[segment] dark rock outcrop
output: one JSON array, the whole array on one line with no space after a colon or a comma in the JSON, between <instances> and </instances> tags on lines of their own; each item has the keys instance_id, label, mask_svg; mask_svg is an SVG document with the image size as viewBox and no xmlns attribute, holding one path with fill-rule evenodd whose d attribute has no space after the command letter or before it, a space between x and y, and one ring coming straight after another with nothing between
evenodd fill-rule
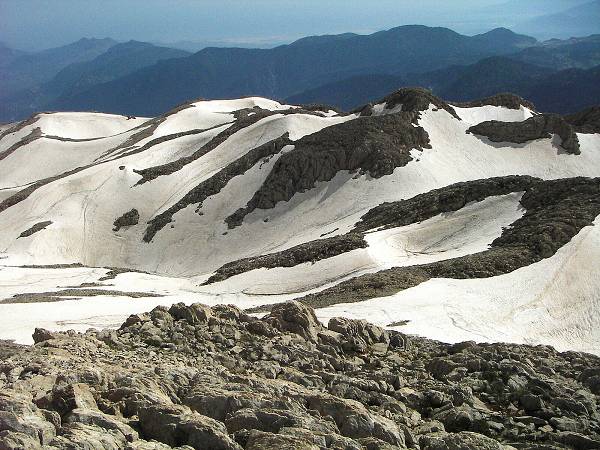
<instances>
[{"instance_id":1,"label":"dark rock outcrop","mask_svg":"<svg viewBox=\"0 0 600 450\"><path fill-rule=\"evenodd\" d=\"M23 238L28 237L38 232L43 230L53 223L52 221L44 221L34 224L33 226L26 230L21 233L18 238Z\"/></svg>"},{"instance_id":2,"label":"dark rock outcrop","mask_svg":"<svg viewBox=\"0 0 600 450\"><path fill-rule=\"evenodd\" d=\"M359 172L378 178L393 173L394 169L405 165L412 160L410 150L429 148L429 136L423 128L415 125L417 112L402 112L391 115L363 117L328 127L316 133L306 136L295 142L295 148L281 157L276 163L261 187L254 195L246 207L240 209L226 219L228 226L232 228L240 225L246 215L257 209L271 209L279 202L290 200L295 194L314 188L317 182L330 181L339 171Z\"/></svg>"},{"instance_id":3,"label":"dark rock outcrop","mask_svg":"<svg viewBox=\"0 0 600 450\"><path fill-rule=\"evenodd\" d=\"M314 307L322 307L337 303L354 302L376 297L387 296L417 285L431 278L484 278L508 273L554 255L558 249L569 242L583 227L592 225L594 220L600 213L600 179L578 178L544 181L528 177L511 177L506 184L499 179L482 180L454 185L448 192L456 192L443 202L439 202L435 192L429 199L427 194L417 200L390 203L374 209L357 224L358 230L366 230L379 226L386 226L389 218L396 218L396 223L401 225L426 217L442 205L451 204L456 200L457 209L474 193L481 192L477 187L481 181L486 189L498 189L498 194L521 190L526 191L520 201L527 212L503 232L491 245L490 249L479 253L417 266L398 267L350 279L320 292L303 297L302 301ZM417 204L425 205L425 211L420 213Z\"/></svg>"},{"instance_id":4,"label":"dark rock outcrop","mask_svg":"<svg viewBox=\"0 0 600 450\"><path fill-rule=\"evenodd\" d=\"M396 268L349 280L331 288L305 298L313 307L322 307L334 303L358 301L377 296L389 295L414 286L435 276L458 278L482 278L506 273L551 256L585 226L590 225L600 210L596 194L600 194L598 179L577 178L547 181L528 176L506 176L458 183L422 194L406 200L384 203L368 211L348 234L307 242L280 252L234 261L221 267L204 284L210 284L258 268L290 267L327 258L367 246L363 235L371 230L404 226L425 220L446 212L457 211L472 202L479 202L489 197L518 192L525 192L520 203L527 211L524 217L515 222L496 239L489 250L476 254L426 265Z\"/></svg>"},{"instance_id":5,"label":"dark rock outcrop","mask_svg":"<svg viewBox=\"0 0 600 450\"><path fill-rule=\"evenodd\" d=\"M134 208L129 211L125 213L114 221L113 226L113 231L119 231L123 227L131 226L139 224L139 213L137 209Z\"/></svg>"},{"instance_id":6,"label":"dark rock outcrop","mask_svg":"<svg viewBox=\"0 0 600 450\"><path fill-rule=\"evenodd\" d=\"M517 110L523 106L533 111L536 110L534 105L530 102L517 95L510 93L501 93L478 100L469 102L465 102L455 103L456 106L471 108L472 107L479 107L488 105L502 107Z\"/></svg>"},{"instance_id":7,"label":"dark rock outcrop","mask_svg":"<svg viewBox=\"0 0 600 450\"><path fill-rule=\"evenodd\" d=\"M159 230L171 222L174 214L179 211L192 204L198 204L197 211L200 210L204 201L211 196L218 194L229 182L232 178L243 174L257 164L277 154L287 145L291 144L288 133L282 136L257 147L251 150L244 155L192 189L188 193L172 206L149 221L147 229L143 239L146 242L150 242Z\"/></svg>"},{"instance_id":8,"label":"dark rock outcrop","mask_svg":"<svg viewBox=\"0 0 600 450\"><path fill-rule=\"evenodd\" d=\"M385 108L389 110L394 109L397 105L402 105L401 111L417 113L427 110L432 105L438 109L443 109L459 120L461 120L451 105L434 95L427 89L415 87L410 87L406 88L402 88L373 103L378 104L386 103ZM372 114L372 105L368 104L355 110L354 112L360 112L364 117Z\"/></svg>"},{"instance_id":9,"label":"dark rock outcrop","mask_svg":"<svg viewBox=\"0 0 600 450\"><path fill-rule=\"evenodd\" d=\"M600 106L595 106L574 114L564 116L565 121L566 121L574 127L577 132L589 134L600 133Z\"/></svg>"},{"instance_id":10,"label":"dark rock outcrop","mask_svg":"<svg viewBox=\"0 0 600 450\"><path fill-rule=\"evenodd\" d=\"M226 264L219 268L204 284L209 284L224 280L230 277L259 268L291 267L308 262L313 262L345 253L360 248L364 248L368 246L361 233L348 233L348 234L312 241L298 245L286 250L282 251L239 260Z\"/></svg>"},{"instance_id":11,"label":"dark rock outcrop","mask_svg":"<svg viewBox=\"0 0 600 450\"><path fill-rule=\"evenodd\" d=\"M386 202L368 211L355 226L355 231L365 232L377 228L390 228L407 225L425 220L445 212L456 211L464 207L467 203L481 201L488 197L508 194L513 192L526 191L542 180L528 176L508 176L506 177L495 177L458 183L415 196L409 199L393 202Z\"/></svg>"},{"instance_id":12,"label":"dark rock outcrop","mask_svg":"<svg viewBox=\"0 0 600 450\"><path fill-rule=\"evenodd\" d=\"M567 153L576 155L580 154L580 150L579 141L575 131L571 125L561 117L557 115L547 114L539 114L521 122L512 122L490 121L483 122L469 128L467 132L475 135L487 137L491 142L507 142L521 144L538 139L551 138L553 134L558 135L562 139L561 146Z\"/></svg>"}]
</instances>

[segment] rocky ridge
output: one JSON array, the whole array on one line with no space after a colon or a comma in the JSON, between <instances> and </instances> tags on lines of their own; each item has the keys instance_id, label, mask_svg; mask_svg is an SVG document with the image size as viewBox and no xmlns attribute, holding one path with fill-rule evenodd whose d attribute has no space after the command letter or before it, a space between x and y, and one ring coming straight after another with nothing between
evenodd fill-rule
<instances>
[{"instance_id":1,"label":"rocky ridge","mask_svg":"<svg viewBox=\"0 0 600 450\"><path fill-rule=\"evenodd\" d=\"M177 305L156 308L149 313L130 316L118 330L57 333L36 329L34 347L0 343L0 449L126 449L130 450L197 449L345 449L498 450L587 449L600 448L600 358L576 352L559 353L550 347L466 342L451 345L385 330L364 321L335 318L325 327L318 322L312 309L296 301L278 305L264 319L253 317L232 306Z\"/></svg>"},{"instance_id":2,"label":"rocky ridge","mask_svg":"<svg viewBox=\"0 0 600 450\"><path fill-rule=\"evenodd\" d=\"M560 146L568 153L576 155L580 155L580 146L576 131L572 125L560 116L551 114L539 114L521 122L504 122L493 120L480 123L469 128L468 132L475 135L487 137L490 141L499 143L506 142L521 144L537 139L550 138L555 134L561 138Z\"/></svg>"}]
</instances>

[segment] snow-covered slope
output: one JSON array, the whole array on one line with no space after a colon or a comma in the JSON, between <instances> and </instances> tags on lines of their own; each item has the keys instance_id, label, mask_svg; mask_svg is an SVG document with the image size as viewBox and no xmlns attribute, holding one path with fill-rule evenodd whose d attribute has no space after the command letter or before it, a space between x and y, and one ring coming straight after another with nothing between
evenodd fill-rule
<instances>
[{"instance_id":1,"label":"snow-covered slope","mask_svg":"<svg viewBox=\"0 0 600 450\"><path fill-rule=\"evenodd\" d=\"M538 115L526 104L503 106L493 102L473 107L454 107L421 91L404 90L352 114L286 105L262 98L198 102L182 105L157 118L147 119L92 113L44 113L2 129L0 136L0 337L28 342L33 327L76 328L116 324L127 314L174 302L232 303L247 308L327 292L360 276L376 276L383 271L434 265L464 265L467 257L497 250L516 254L514 266L486 275L461 275L439 278L430 273L419 283L389 292L386 285L350 304L328 301L319 313L323 319L337 312L389 323L410 319L404 330L440 338L537 342L600 353L598 338L600 289L585 262L600 256L600 247L585 243L595 236L595 202L586 202L599 182L590 179L572 186L543 184L547 180L600 176L600 135L573 132L578 147L566 146L564 129L546 130L519 143L497 142L469 131L472 126L491 120L518 123ZM542 227L540 219L565 206L576 211L550 251L528 248L519 254L504 236L514 223ZM424 197L414 218L385 213L371 229L366 218L384 203L411 199ZM558 196L526 208L540 189L554 189ZM567 264L572 275L586 269L585 283L570 282L561 268ZM485 187L475 180L505 177ZM472 183L454 190L446 187L465 182ZM503 319L482 331L495 316ZM567 308L568 320L556 319ZM432 209L431 191L438 189ZM537 326L522 326L535 319Z\"/></svg>"}]
</instances>

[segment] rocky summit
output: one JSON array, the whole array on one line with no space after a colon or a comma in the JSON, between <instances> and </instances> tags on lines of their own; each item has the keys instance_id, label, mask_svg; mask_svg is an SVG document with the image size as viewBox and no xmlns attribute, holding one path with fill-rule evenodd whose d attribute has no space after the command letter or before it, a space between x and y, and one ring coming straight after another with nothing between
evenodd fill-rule
<instances>
[{"instance_id":1,"label":"rocky summit","mask_svg":"<svg viewBox=\"0 0 600 450\"><path fill-rule=\"evenodd\" d=\"M257 319L234 306L175 305L157 307L148 313L132 315L116 330L90 330L84 333L35 330L33 347L4 342L0 346L0 449L139 450L188 449L207 450L320 449L523 450L600 449L600 357L578 352L559 353L551 347L465 342L452 345L383 329L364 321L333 317L325 328L309 306L293 301L274 306L268 315Z\"/></svg>"}]
</instances>

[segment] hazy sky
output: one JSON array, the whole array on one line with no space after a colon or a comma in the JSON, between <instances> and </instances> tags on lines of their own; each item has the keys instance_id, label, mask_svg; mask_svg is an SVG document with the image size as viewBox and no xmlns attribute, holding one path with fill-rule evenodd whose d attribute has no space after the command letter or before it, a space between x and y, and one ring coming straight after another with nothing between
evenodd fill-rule
<instances>
[{"instance_id":1,"label":"hazy sky","mask_svg":"<svg viewBox=\"0 0 600 450\"><path fill-rule=\"evenodd\" d=\"M404 24L420 24L446 26L467 34L482 32L499 25L509 25L506 17L496 17L485 12L489 6L504 3L508 0L0 0L0 40L12 47L29 50L58 46L75 41L82 37L111 37L117 40L132 39L168 43L182 40L203 41L222 41L256 43L290 41L302 36L350 31L366 33ZM544 6L553 3L575 3L582 0L545 0ZM540 0L511 0L517 5Z\"/></svg>"}]
</instances>

